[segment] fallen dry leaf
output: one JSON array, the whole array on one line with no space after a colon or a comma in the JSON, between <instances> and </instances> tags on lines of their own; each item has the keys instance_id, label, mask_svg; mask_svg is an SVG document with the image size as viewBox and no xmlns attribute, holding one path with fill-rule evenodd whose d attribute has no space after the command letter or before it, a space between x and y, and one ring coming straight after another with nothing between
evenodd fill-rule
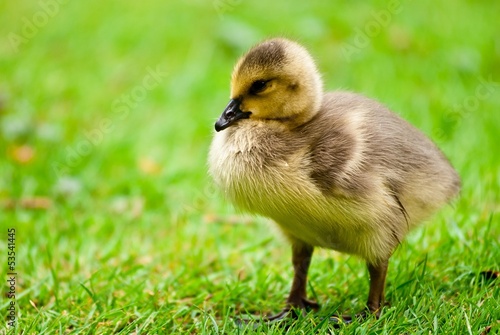
<instances>
[{"instance_id":1,"label":"fallen dry leaf","mask_svg":"<svg viewBox=\"0 0 500 335\"><path fill-rule=\"evenodd\" d=\"M141 157L138 163L140 171L146 174L147 175L158 175L161 171L161 167L158 163L151 159L147 157Z\"/></svg>"},{"instance_id":2,"label":"fallen dry leaf","mask_svg":"<svg viewBox=\"0 0 500 335\"><path fill-rule=\"evenodd\" d=\"M483 335L490 334L491 330L493 330L493 326L490 325L490 326L485 327L484 331L480 334ZM497 327L496 329L495 334L497 334L499 329ZM500 324L500 320L497 320L497 324Z\"/></svg>"},{"instance_id":3,"label":"fallen dry leaf","mask_svg":"<svg viewBox=\"0 0 500 335\"><path fill-rule=\"evenodd\" d=\"M487 326L483 332L480 334L483 335L489 334L492 328L491 326Z\"/></svg>"},{"instance_id":4,"label":"fallen dry leaf","mask_svg":"<svg viewBox=\"0 0 500 335\"><path fill-rule=\"evenodd\" d=\"M12 199L6 199L0 200L0 208L8 209L12 209L20 207L26 209L49 209L52 205L52 199L45 197L32 197L34 198Z\"/></svg>"},{"instance_id":5,"label":"fallen dry leaf","mask_svg":"<svg viewBox=\"0 0 500 335\"><path fill-rule=\"evenodd\" d=\"M21 145L19 146L15 146L11 148L10 149L10 155L13 159L15 161L22 164L27 164L31 162L34 158L35 156L35 150L31 147L27 145Z\"/></svg>"}]
</instances>

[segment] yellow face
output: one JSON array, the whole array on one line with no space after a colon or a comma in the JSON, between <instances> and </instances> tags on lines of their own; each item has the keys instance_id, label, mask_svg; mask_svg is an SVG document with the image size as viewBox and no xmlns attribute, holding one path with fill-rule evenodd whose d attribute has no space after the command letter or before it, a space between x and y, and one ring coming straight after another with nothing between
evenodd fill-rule
<instances>
[{"instance_id":1,"label":"yellow face","mask_svg":"<svg viewBox=\"0 0 500 335\"><path fill-rule=\"evenodd\" d=\"M296 101L303 93L303 88L299 80L284 73L274 73L261 71L260 73L254 74L247 73L234 77L231 86L231 98L241 99L240 109L244 112L251 112L250 118L259 119L282 119L291 117L295 113L294 109L300 108Z\"/></svg>"},{"instance_id":2,"label":"yellow face","mask_svg":"<svg viewBox=\"0 0 500 335\"><path fill-rule=\"evenodd\" d=\"M231 88L231 101L216 125L217 131L225 129L238 121L242 123L246 119L265 121L270 120L281 121L293 125L298 125L310 119L318 110L322 95L322 85L313 60L304 48L293 42L282 39L272 39L259 44L242 57L236 65L232 75Z\"/></svg>"}]
</instances>

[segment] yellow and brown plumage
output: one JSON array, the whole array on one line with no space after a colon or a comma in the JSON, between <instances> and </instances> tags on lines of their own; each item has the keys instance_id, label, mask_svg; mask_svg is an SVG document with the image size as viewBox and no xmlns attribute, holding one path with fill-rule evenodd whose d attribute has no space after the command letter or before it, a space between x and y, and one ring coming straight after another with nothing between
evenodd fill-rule
<instances>
[{"instance_id":1,"label":"yellow and brown plumage","mask_svg":"<svg viewBox=\"0 0 500 335\"><path fill-rule=\"evenodd\" d=\"M368 307L371 312L377 312L382 304L387 264L394 249L402 240L408 231L430 216L454 197L460 190L459 177L440 150L420 131L376 101L351 92L323 92L321 77L310 54L297 43L284 39L271 39L257 45L238 61L232 74L230 103L216 124L216 130L209 156L209 169L216 183L227 198L239 209L273 219L292 244L295 276L286 310L277 317L282 317L291 307L302 308L315 305L306 299L305 280L310 259L314 247L322 247L360 256L367 262L371 280Z\"/></svg>"}]
</instances>

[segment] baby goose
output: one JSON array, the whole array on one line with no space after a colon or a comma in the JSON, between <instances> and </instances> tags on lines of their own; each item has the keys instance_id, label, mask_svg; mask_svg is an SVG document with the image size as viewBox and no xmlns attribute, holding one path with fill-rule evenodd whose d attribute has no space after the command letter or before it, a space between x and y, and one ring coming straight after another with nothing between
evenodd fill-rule
<instances>
[{"instance_id":1,"label":"baby goose","mask_svg":"<svg viewBox=\"0 0 500 335\"><path fill-rule=\"evenodd\" d=\"M323 93L322 81L312 58L305 48L290 40L278 38L268 40L254 47L237 62L232 75L230 101L215 125L216 131L209 154L210 174L229 200L239 209L271 218L278 226L291 243L294 277L286 308L279 314L266 320L280 319L295 311L318 306L307 298L306 289L307 274L314 247L322 247L360 256L366 261L370 277L370 285L367 304L367 310L378 316L383 303L385 282L389 257L410 230L452 199L461 190L459 177L441 151L421 132L379 103L363 96L348 92Z\"/></svg>"}]
</instances>

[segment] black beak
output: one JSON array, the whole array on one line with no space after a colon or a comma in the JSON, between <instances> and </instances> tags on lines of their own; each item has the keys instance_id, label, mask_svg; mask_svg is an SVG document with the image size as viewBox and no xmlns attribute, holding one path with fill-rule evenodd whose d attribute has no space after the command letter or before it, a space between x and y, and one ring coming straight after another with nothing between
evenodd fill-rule
<instances>
[{"instance_id":1,"label":"black beak","mask_svg":"<svg viewBox=\"0 0 500 335\"><path fill-rule=\"evenodd\" d=\"M240 110L241 99L231 99L229 103L226 107L222 114L215 124L215 130L218 132L223 130L230 126L238 120L248 118L250 117L251 112L244 112Z\"/></svg>"}]
</instances>

